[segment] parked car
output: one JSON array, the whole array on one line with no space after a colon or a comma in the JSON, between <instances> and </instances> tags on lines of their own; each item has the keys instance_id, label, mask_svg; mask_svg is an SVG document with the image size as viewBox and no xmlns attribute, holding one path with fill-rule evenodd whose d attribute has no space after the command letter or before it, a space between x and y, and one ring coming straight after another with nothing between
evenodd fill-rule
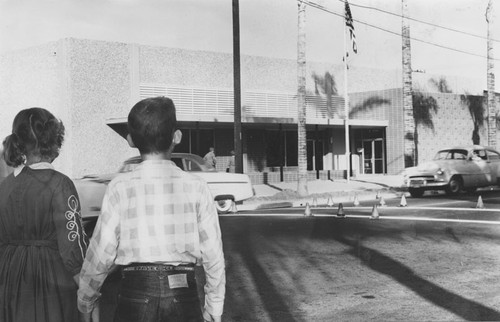
<instances>
[{"instance_id":1,"label":"parked car","mask_svg":"<svg viewBox=\"0 0 500 322\"><path fill-rule=\"evenodd\" d=\"M254 191L250 179L248 175L235 173L217 172L214 168L210 166L200 157L196 155L185 153L173 153L171 159L179 168L192 173L202 178L207 182L214 199L216 207L219 213L226 213L230 211L234 202L246 200L254 195ZM103 197L108 183L120 173L132 171L142 160L140 156L127 159L123 164L117 173L108 174L96 176L86 176L81 179L74 180L80 199L82 207L82 217L91 217L99 215Z\"/></svg>"},{"instance_id":2,"label":"parked car","mask_svg":"<svg viewBox=\"0 0 500 322\"><path fill-rule=\"evenodd\" d=\"M496 150L478 145L461 146L445 149L438 151L433 160L419 164L418 166L405 169L405 181L410 193L414 197L421 197L426 190L444 190L449 194L457 194L463 190L471 193L480 187L496 185L500 185L500 153Z\"/></svg>"}]
</instances>

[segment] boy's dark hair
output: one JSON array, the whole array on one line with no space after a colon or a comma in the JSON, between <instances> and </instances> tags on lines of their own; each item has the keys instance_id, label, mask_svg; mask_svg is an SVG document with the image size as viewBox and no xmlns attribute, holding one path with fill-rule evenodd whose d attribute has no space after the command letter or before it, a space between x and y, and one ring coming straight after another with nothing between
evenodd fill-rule
<instances>
[{"instance_id":1,"label":"boy's dark hair","mask_svg":"<svg viewBox=\"0 0 500 322\"><path fill-rule=\"evenodd\" d=\"M3 156L6 162L9 166L16 167L24 163L27 154L32 153L40 155L43 158L51 160L55 159L58 155L63 142L65 129L63 124L60 120L56 119L54 115L45 109L37 107L26 109L19 112L14 119L12 129L12 134L6 137L3 143Z\"/></svg>"},{"instance_id":2,"label":"boy's dark hair","mask_svg":"<svg viewBox=\"0 0 500 322\"><path fill-rule=\"evenodd\" d=\"M173 135L176 128L176 116L175 105L171 99L166 97L156 97L142 100L133 106L128 116L128 129L134 144L139 150L141 154L165 152L169 149L173 142Z\"/></svg>"}]
</instances>

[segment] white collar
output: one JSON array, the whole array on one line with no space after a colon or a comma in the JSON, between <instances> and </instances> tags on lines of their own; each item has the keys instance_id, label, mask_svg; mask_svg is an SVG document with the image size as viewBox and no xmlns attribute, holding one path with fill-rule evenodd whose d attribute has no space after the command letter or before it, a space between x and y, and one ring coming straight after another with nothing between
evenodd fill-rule
<instances>
[{"instance_id":1,"label":"white collar","mask_svg":"<svg viewBox=\"0 0 500 322\"><path fill-rule=\"evenodd\" d=\"M54 170L54 166L51 163L47 162L40 162L29 165L29 168L33 169L33 170L50 169ZM26 165L22 164L14 169L14 173L13 171L14 176L18 176Z\"/></svg>"}]
</instances>

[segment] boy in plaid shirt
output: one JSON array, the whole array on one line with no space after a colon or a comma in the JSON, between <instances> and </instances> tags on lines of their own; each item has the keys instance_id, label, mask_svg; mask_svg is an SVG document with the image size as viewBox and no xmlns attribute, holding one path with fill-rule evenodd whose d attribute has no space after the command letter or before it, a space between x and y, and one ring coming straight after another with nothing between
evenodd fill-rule
<instances>
[{"instance_id":1,"label":"boy in plaid shirt","mask_svg":"<svg viewBox=\"0 0 500 322\"><path fill-rule=\"evenodd\" d=\"M104 197L101 212L81 271L78 301L80 312L90 313L97 305L100 295L99 291L106 277L116 264L122 266L122 283L115 317L115 321L166 321L171 319L178 321L221 321L225 291L225 269L220 227L214 201L206 183L201 179L178 168L169 158L176 144L180 143L183 134L176 127L175 105L170 98L156 97L140 101L131 110L128 117L129 134L127 140L131 146L139 149L143 162L132 172L121 174L110 182ZM194 268L196 262L202 262L206 274L205 301L203 313L198 299Z\"/></svg>"}]
</instances>

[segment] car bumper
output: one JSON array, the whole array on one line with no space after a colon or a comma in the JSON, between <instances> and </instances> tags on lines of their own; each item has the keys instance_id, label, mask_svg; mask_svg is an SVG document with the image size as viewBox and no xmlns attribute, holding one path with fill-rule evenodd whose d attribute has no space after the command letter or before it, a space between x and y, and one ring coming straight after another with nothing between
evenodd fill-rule
<instances>
[{"instance_id":1,"label":"car bumper","mask_svg":"<svg viewBox=\"0 0 500 322\"><path fill-rule=\"evenodd\" d=\"M410 178L407 182L407 187L410 188L415 189L436 190L444 189L448 184L448 182L442 179L430 178Z\"/></svg>"}]
</instances>

